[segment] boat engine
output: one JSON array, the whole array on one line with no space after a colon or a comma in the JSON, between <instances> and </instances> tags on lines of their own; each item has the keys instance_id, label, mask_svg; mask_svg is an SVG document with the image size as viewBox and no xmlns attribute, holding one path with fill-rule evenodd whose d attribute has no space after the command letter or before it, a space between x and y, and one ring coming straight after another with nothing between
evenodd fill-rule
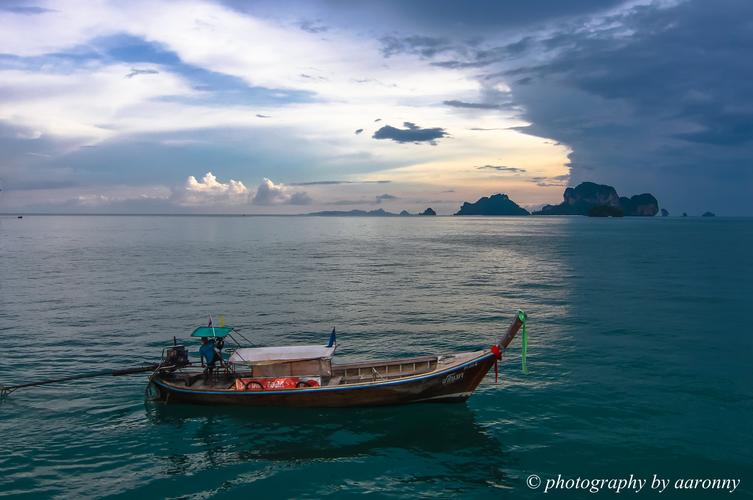
<instances>
[{"instance_id":1,"label":"boat engine","mask_svg":"<svg viewBox=\"0 0 753 500\"><path fill-rule=\"evenodd\" d=\"M182 345L175 345L166 349L164 360L162 365L167 366L173 366L177 368L183 367L190 364L186 347Z\"/></svg>"}]
</instances>

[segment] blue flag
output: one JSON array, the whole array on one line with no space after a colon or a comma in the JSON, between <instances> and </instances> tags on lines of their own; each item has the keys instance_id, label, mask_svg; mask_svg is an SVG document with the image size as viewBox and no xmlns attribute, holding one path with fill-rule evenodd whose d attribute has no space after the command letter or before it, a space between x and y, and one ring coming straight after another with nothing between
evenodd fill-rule
<instances>
[{"instance_id":1,"label":"blue flag","mask_svg":"<svg viewBox=\"0 0 753 500\"><path fill-rule=\"evenodd\" d=\"M333 329L331 333L327 347L333 347L336 343L336 334L334 326Z\"/></svg>"}]
</instances>

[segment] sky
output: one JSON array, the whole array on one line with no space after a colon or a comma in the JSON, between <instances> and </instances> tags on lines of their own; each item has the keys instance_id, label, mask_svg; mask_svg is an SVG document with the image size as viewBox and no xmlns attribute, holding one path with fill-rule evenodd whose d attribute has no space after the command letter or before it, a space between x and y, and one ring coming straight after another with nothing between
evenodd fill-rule
<instances>
[{"instance_id":1,"label":"sky","mask_svg":"<svg viewBox=\"0 0 753 500\"><path fill-rule=\"evenodd\" d=\"M0 211L74 213L204 213L293 214L324 210L379 209L416 212L432 206L440 215L454 213L463 202L503 192L528 209L561 201L564 188L587 180L613 185L622 196L651 192L671 214L713 212L722 215L753 215L753 2L742 0L631 1L595 0L505 2L491 1L181 1L1 1L0 12Z\"/></svg>"}]
</instances>

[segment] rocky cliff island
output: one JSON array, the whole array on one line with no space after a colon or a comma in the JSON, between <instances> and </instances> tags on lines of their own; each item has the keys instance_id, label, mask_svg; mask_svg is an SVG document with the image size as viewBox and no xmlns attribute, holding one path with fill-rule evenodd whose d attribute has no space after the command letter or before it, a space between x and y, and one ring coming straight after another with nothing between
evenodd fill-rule
<instances>
[{"instance_id":1,"label":"rocky cliff island","mask_svg":"<svg viewBox=\"0 0 753 500\"><path fill-rule=\"evenodd\" d=\"M530 215L529 212L518 205L505 194L496 194L489 197L483 197L474 203L464 202L458 213L453 214L458 216L469 215L515 216L519 216Z\"/></svg>"},{"instance_id":2,"label":"rocky cliff island","mask_svg":"<svg viewBox=\"0 0 753 500\"><path fill-rule=\"evenodd\" d=\"M645 194L635 195L630 198L620 197L619 206L626 216L654 216L659 212L658 201L654 196L649 193L643 193Z\"/></svg>"},{"instance_id":3,"label":"rocky cliff island","mask_svg":"<svg viewBox=\"0 0 753 500\"><path fill-rule=\"evenodd\" d=\"M643 216L655 216L659 210L657 199L649 193L635 195L629 198L619 196L614 187L590 182L583 182L574 188L568 187L563 194L564 201L558 205L545 205L540 211L534 212L534 215L584 215L600 217Z\"/></svg>"},{"instance_id":4,"label":"rocky cliff island","mask_svg":"<svg viewBox=\"0 0 753 500\"><path fill-rule=\"evenodd\" d=\"M588 210L587 215L590 217L623 217L624 213L622 209L609 205L600 205L592 207Z\"/></svg>"}]
</instances>

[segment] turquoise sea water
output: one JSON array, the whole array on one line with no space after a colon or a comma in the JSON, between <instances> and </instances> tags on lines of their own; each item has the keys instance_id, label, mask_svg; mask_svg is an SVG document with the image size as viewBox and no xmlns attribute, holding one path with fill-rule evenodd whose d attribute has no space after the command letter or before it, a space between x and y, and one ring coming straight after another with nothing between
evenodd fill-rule
<instances>
[{"instance_id":1,"label":"turquoise sea water","mask_svg":"<svg viewBox=\"0 0 753 500\"><path fill-rule=\"evenodd\" d=\"M220 407L163 406L144 402L145 376L112 377L17 391L0 406L0 494L30 497L201 498L347 498L361 494L396 498L506 498L590 497L587 491L529 489L526 478L629 478L733 478L743 480L733 498L753 497L753 219L656 218L652 219L520 218L103 217L28 216L23 219L0 218L0 382L6 383L153 361L174 336L186 338L193 327L221 314L257 345L325 342L333 325L338 328L339 358L407 356L487 347L499 337L519 307L529 312L529 375L520 373L520 339L516 339L502 365L499 385L491 374L467 403L342 410L231 409ZM660 495L681 498L727 498L728 492L669 490ZM648 484L638 496L659 496Z\"/></svg>"}]
</instances>

